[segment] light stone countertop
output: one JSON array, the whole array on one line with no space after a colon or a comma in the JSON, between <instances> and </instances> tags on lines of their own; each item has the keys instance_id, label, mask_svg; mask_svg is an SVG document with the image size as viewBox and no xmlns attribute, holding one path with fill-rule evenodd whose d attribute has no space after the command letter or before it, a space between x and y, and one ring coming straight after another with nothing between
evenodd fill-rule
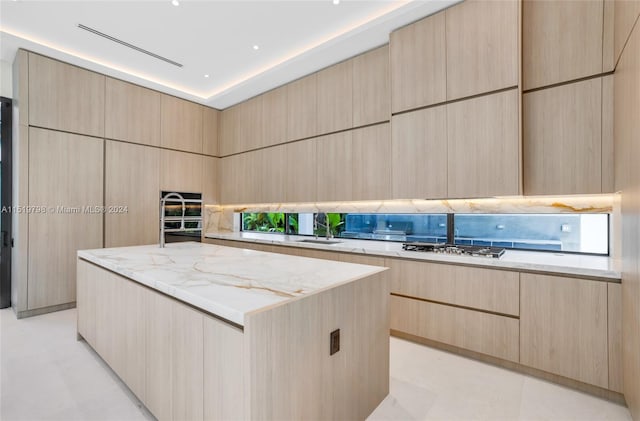
<instances>
[{"instance_id":1,"label":"light stone countertop","mask_svg":"<svg viewBox=\"0 0 640 421\"><path fill-rule=\"evenodd\" d=\"M387 270L381 267L337 262L328 263L323 260L192 242L166 244L165 248L154 245L86 250L78 251L78 257L175 298L243 327L246 314L312 293L331 288Z\"/></svg>"},{"instance_id":2,"label":"light stone countertop","mask_svg":"<svg viewBox=\"0 0 640 421\"><path fill-rule=\"evenodd\" d=\"M418 260L423 260L438 263L444 263L516 270L524 272L543 273L562 276L575 276L612 282L620 282L621 275L614 260L606 256L601 256L513 250L506 250L505 254L499 259L483 257L448 255L432 253L404 251L400 242L348 239L335 239L341 243L333 244L324 244L304 243L299 240L314 238L305 236L298 236L270 233L228 232L212 232L205 234L206 238L305 248L319 250Z\"/></svg>"}]
</instances>

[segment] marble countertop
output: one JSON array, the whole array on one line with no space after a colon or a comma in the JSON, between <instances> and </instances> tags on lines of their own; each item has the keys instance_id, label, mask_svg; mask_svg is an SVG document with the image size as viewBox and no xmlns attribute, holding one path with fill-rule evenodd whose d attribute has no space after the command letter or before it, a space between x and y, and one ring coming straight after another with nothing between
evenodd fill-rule
<instances>
[{"instance_id":1,"label":"marble countertop","mask_svg":"<svg viewBox=\"0 0 640 421\"><path fill-rule=\"evenodd\" d=\"M445 263L517 270L525 272L545 273L559 275L577 276L593 279L615 282L620 282L621 275L614 260L606 256L599 256L512 250L507 250L500 259L480 257L447 255L431 253L404 251L401 243L384 241L345 239L338 239L341 243L333 244L326 244L304 243L299 241L311 237L266 233L230 232L212 232L205 234L205 238L240 241L332 251L429 261L439 263Z\"/></svg>"},{"instance_id":2,"label":"marble countertop","mask_svg":"<svg viewBox=\"0 0 640 421\"><path fill-rule=\"evenodd\" d=\"M309 294L337 286L386 270L381 267L337 262L286 255L192 242L166 244L165 249L155 245L113 248L78 251L78 257L100 266L222 318L242 326L246 314Z\"/></svg>"}]
</instances>

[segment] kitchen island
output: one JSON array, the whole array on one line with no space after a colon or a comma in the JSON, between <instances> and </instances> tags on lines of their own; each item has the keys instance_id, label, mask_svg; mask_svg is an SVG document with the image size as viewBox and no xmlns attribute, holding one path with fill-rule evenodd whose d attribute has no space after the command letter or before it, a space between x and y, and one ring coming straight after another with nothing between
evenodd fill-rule
<instances>
[{"instance_id":1,"label":"kitchen island","mask_svg":"<svg viewBox=\"0 0 640 421\"><path fill-rule=\"evenodd\" d=\"M78 335L85 339L158 419L365 419L388 393L389 371L389 284L383 267L335 262L196 243L175 243L161 249L156 245L78 251Z\"/></svg>"}]
</instances>

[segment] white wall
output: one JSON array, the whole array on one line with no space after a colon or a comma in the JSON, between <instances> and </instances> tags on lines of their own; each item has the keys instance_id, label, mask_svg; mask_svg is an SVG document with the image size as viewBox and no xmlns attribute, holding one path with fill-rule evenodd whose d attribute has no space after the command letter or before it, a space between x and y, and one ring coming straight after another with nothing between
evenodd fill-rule
<instances>
[{"instance_id":1,"label":"white wall","mask_svg":"<svg viewBox=\"0 0 640 421\"><path fill-rule=\"evenodd\" d=\"M8 62L0 59L0 96L8 98L13 98L12 91L12 65Z\"/></svg>"}]
</instances>

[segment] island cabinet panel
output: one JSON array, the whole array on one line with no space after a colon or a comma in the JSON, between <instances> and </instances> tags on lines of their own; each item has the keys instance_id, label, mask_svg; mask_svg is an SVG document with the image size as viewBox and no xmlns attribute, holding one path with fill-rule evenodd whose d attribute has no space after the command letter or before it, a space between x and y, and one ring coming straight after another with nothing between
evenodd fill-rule
<instances>
[{"instance_id":1,"label":"island cabinet panel","mask_svg":"<svg viewBox=\"0 0 640 421\"><path fill-rule=\"evenodd\" d=\"M77 267L77 328L78 332L95 350L97 346L96 341L96 309L98 286L98 278L102 278L102 272L98 275L93 273L90 265L84 262L79 261Z\"/></svg>"},{"instance_id":2,"label":"island cabinet panel","mask_svg":"<svg viewBox=\"0 0 640 421\"><path fill-rule=\"evenodd\" d=\"M547 1L523 0L522 7L523 45L522 50L523 72L523 90L531 89L602 73L603 50L603 0L583 1Z\"/></svg>"},{"instance_id":3,"label":"island cabinet panel","mask_svg":"<svg viewBox=\"0 0 640 421\"><path fill-rule=\"evenodd\" d=\"M447 117L445 105L392 116L392 149L391 153L392 165L392 197L396 199L431 198L447 198Z\"/></svg>"},{"instance_id":4,"label":"island cabinet panel","mask_svg":"<svg viewBox=\"0 0 640 421\"><path fill-rule=\"evenodd\" d=\"M297 80L286 85L287 89L287 140L297 140L318 135L317 116L317 96L316 73L313 74Z\"/></svg>"},{"instance_id":5,"label":"island cabinet panel","mask_svg":"<svg viewBox=\"0 0 640 421\"><path fill-rule=\"evenodd\" d=\"M607 284L603 282L523 273L521 279L520 342L520 360L521 364L605 388L608 388L607 291Z\"/></svg>"},{"instance_id":6,"label":"island cabinet panel","mask_svg":"<svg viewBox=\"0 0 640 421\"><path fill-rule=\"evenodd\" d=\"M268 146L283 143L287 140L287 133L288 119L287 110L288 90L286 85L272 90L262 95L262 112L263 118L262 125L262 146Z\"/></svg>"},{"instance_id":7,"label":"island cabinet panel","mask_svg":"<svg viewBox=\"0 0 640 421\"><path fill-rule=\"evenodd\" d=\"M115 247L149 244L158 242L159 223L157 216L160 194L160 149L114 141L106 141L105 158L105 207L110 211L104 214L105 232L105 247Z\"/></svg>"},{"instance_id":8,"label":"island cabinet panel","mask_svg":"<svg viewBox=\"0 0 640 421\"><path fill-rule=\"evenodd\" d=\"M519 24L520 2L516 0L495 1L489 0L467 0L445 10L446 24L446 84L447 100L455 99L492 91L518 85L519 75Z\"/></svg>"},{"instance_id":9,"label":"island cabinet panel","mask_svg":"<svg viewBox=\"0 0 640 421\"><path fill-rule=\"evenodd\" d=\"M145 398L145 361L146 339L144 334L145 328L145 288L113 273L106 271L88 262L78 261L78 267L86 266L83 270L87 277L78 283L92 279L95 284L93 291L96 295L95 302L95 349L106 362L137 396L144 402Z\"/></svg>"},{"instance_id":10,"label":"island cabinet panel","mask_svg":"<svg viewBox=\"0 0 640 421\"><path fill-rule=\"evenodd\" d=\"M518 91L514 89L508 91L447 104L447 129L448 145L447 162L448 198L459 198L485 197L520 194L519 126L518 122L519 106ZM492 2L492 4L502 4L508 2Z\"/></svg>"},{"instance_id":11,"label":"island cabinet panel","mask_svg":"<svg viewBox=\"0 0 640 421\"><path fill-rule=\"evenodd\" d=\"M352 199L353 174L352 145L352 131L347 131L321 137L316 139L317 178L316 183L317 201L327 201L348 200Z\"/></svg>"},{"instance_id":12,"label":"island cabinet panel","mask_svg":"<svg viewBox=\"0 0 640 421\"><path fill-rule=\"evenodd\" d=\"M517 318L508 317L409 298L391 295L390 302L391 330L454 346L518 363L519 353L519 322Z\"/></svg>"},{"instance_id":13,"label":"island cabinet panel","mask_svg":"<svg viewBox=\"0 0 640 421\"><path fill-rule=\"evenodd\" d=\"M172 333L172 308L174 304L169 298L157 293L150 293L146 298L146 319L145 333L147 346L146 351L146 362L145 405L158 420L172 420L172 376L173 368L171 363L173 354Z\"/></svg>"},{"instance_id":14,"label":"island cabinet panel","mask_svg":"<svg viewBox=\"0 0 640 421\"><path fill-rule=\"evenodd\" d=\"M390 117L390 83L389 60L389 47L386 45L356 57L352 60L353 78L353 127L358 127L383 121L388 121Z\"/></svg>"},{"instance_id":15,"label":"island cabinet panel","mask_svg":"<svg viewBox=\"0 0 640 421\"><path fill-rule=\"evenodd\" d=\"M364 200L385 199L391 197L391 158L392 153L391 142L390 124L387 123L353 130L352 135L352 200Z\"/></svg>"},{"instance_id":16,"label":"island cabinet panel","mask_svg":"<svg viewBox=\"0 0 640 421\"><path fill-rule=\"evenodd\" d=\"M161 96L158 92L112 78L106 78L105 134L105 138L120 140L148 145L159 146L161 138L160 132L161 126L160 122Z\"/></svg>"},{"instance_id":17,"label":"island cabinet panel","mask_svg":"<svg viewBox=\"0 0 640 421\"><path fill-rule=\"evenodd\" d=\"M215 156L219 156L218 137L218 131L220 111L209 107L203 107L203 142L202 153L206 155Z\"/></svg>"},{"instance_id":18,"label":"island cabinet panel","mask_svg":"<svg viewBox=\"0 0 640 421\"><path fill-rule=\"evenodd\" d=\"M317 188L316 184L317 176L317 167L325 164L319 162L316 158L316 139L308 139L303 141L291 143L285 146L286 151L286 165L285 194L286 202L312 202L316 200L316 196Z\"/></svg>"},{"instance_id":19,"label":"island cabinet panel","mask_svg":"<svg viewBox=\"0 0 640 421\"><path fill-rule=\"evenodd\" d=\"M547 194L585 194L602 192L603 169L602 118L602 78L587 80L523 94L523 134L524 190L526 195ZM607 164L607 171L613 171L612 167Z\"/></svg>"},{"instance_id":20,"label":"island cabinet panel","mask_svg":"<svg viewBox=\"0 0 640 421\"><path fill-rule=\"evenodd\" d=\"M102 137L104 136L105 108L105 76L29 52L29 82L28 86L29 104L29 125L39 127L59 130L81 134Z\"/></svg>"},{"instance_id":21,"label":"island cabinet panel","mask_svg":"<svg viewBox=\"0 0 640 421\"><path fill-rule=\"evenodd\" d=\"M202 183L203 171L203 163L202 156L197 154L167 150L162 149L160 155L161 160L160 167L160 189L166 191L202 193L203 189Z\"/></svg>"},{"instance_id":22,"label":"island cabinet panel","mask_svg":"<svg viewBox=\"0 0 640 421\"><path fill-rule=\"evenodd\" d=\"M390 267L392 275L391 293L400 295L498 313L515 316L519 316L519 272L488 269L394 259L386 259L386 266Z\"/></svg>"},{"instance_id":23,"label":"island cabinet panel","mask_svg":"<svg viewBox=\"0 0 640 421\"><path fill-rule=\"evenodd\" d=\"M317 72L317 124L318 134L322 134L329 133L340 130L348 129L353 127L353 79L352 60L347 60Z\"/></svg>"},{"instance_id":24,"label":"island cabinet panel","mask_svg":"<svg viewBox=\"0 0 640 421\"><path fill-rule=\"evenodd\" d=\"M246 369L245 364L244 335L242 330L209 316L204 316L204 365L203 369L204 385L204 420L238 420L247 419L248 410L245 406L244 394Z\"/></svg>"},{"instance_id":25,"label":"island cabinet panel","mask_svg":"<svg viewBox=\"0 0 640 421\"><path fill-rule=\"evenodd\" d=\"M103 140L95 138L36 128L31 127L29 131L29 149L28 154L29 174L29 205L43 207L47 210L42 213L31 213L28 218L29 228L28 279L27 304L29 310L67 303L76 302L76 251L82 249L101 248L103 241L103 213L90 211L103 205Z\"/></svg>"},{"instance_id":26,"label":"island cabinet panel","mask_svg":"<svg viewBox=\"0 0 640 421\"><path fill-rule=\"evenodd\" d=\"M447 68L445 34L445 12L440 12L390 33L391 92L393 113L416 108L432 104L444 102L447 98L446 91Z\"/></svg>"},{"instance_id":27,"label":"island cabinet panel","mask_svg":"<svg viewBox=\"0 0 640 421\"><path fill-rule=\"evenodd\" d=\"M388 393L389 374L388 357L388 281L384 274L378 274L370 277L303 298L271 310L248 315L245 319L245 344L258 352L250 352L247 361L250 372L250 383L247 391L251 409L250 418L258 420L285 419L365 419ZM330 332L340 328L340 351L330 356ZM285 397L281 399L273 399L273 395Z\"/></svg>"},{"instance_id":28,"label":"island cabinet panel","mask_svg":"<svg viewBox=\"0 0 640 421\"><path fill-rule=\"evenodd\" d=\"M203 153L203 107L198 104L194 103L171 96L162 94L161 99L161 146L165 148L198 153Z\"/></svg>"}]
</instances>

